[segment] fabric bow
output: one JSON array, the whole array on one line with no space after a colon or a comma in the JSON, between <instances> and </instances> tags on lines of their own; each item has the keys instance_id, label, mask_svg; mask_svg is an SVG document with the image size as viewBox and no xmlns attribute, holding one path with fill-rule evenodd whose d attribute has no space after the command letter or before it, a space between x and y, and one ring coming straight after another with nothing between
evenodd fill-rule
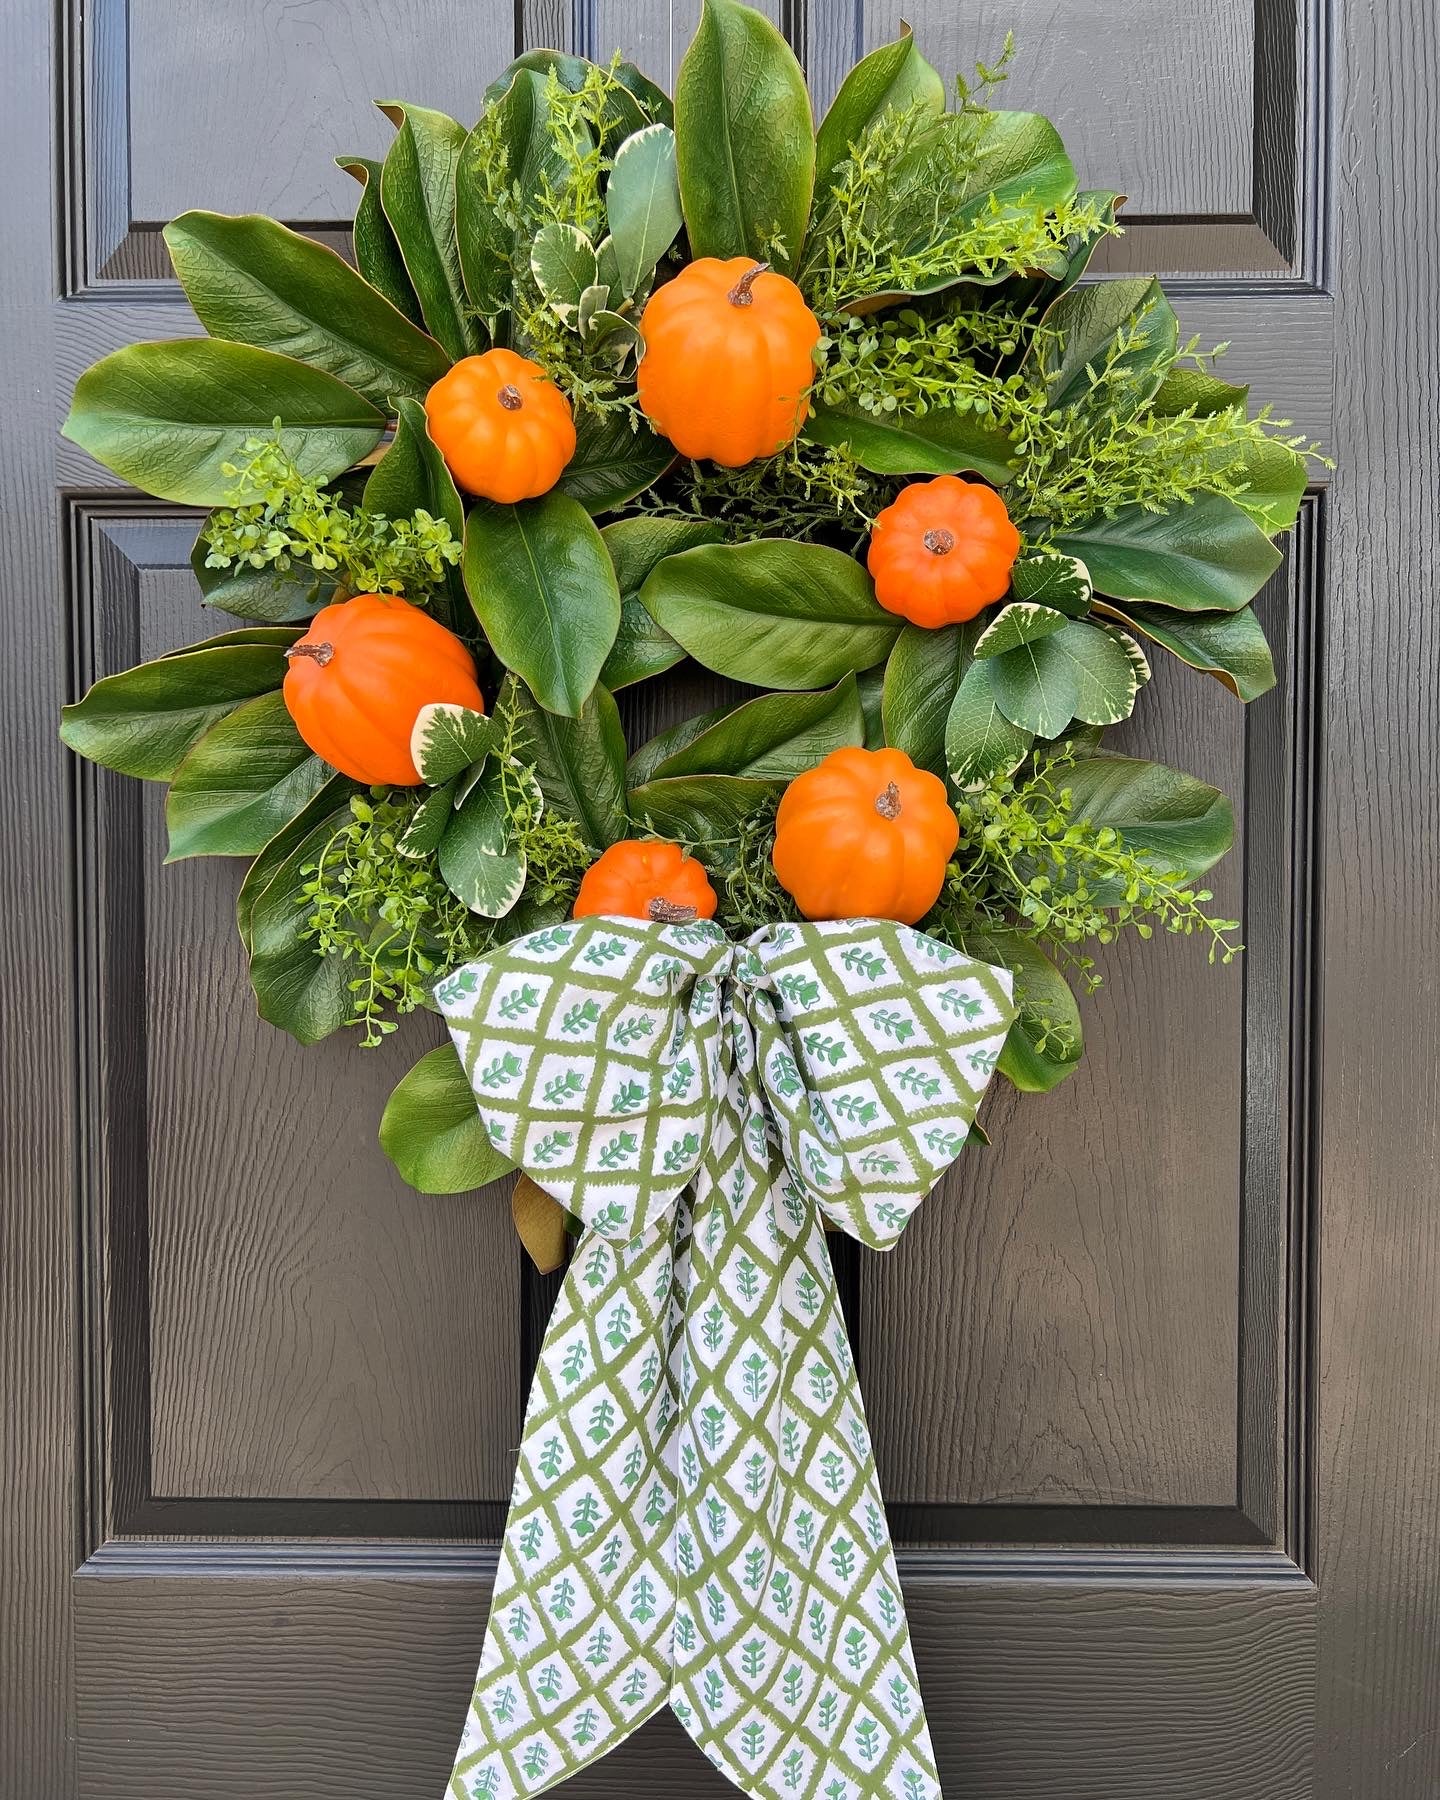
<instances>
[{"instance_id":1,"label":"fabric bow","mask_svg":"<svg viewBox=\"0 0 1440 1800\"><path fill-rule=\"evenodd\" d=\"M885 1249L961 1148L1013 1017L1010 976L903 926L874 920L766 927L738 945L709 923L669 926L593 917L536 932L449 976L436 990L493 1142L583 1222L533 1382L480 1669L449 1792L460 1800L537 1794L601 1757L666 1702L708 1758L744 1791L764 1796L938 1800L939 1788L864 1414L824 1237L824 1221Z\"/></svg>"}]
</instances>

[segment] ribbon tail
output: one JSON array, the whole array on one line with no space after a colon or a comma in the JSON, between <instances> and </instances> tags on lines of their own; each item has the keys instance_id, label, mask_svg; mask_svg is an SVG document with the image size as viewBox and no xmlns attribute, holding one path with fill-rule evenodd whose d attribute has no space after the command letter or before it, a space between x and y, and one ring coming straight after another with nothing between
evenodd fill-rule
<instances>
[{"instance_id":1,"label":"ribbon tail","mask_svg":"<svg viewBox=\"0 0 1440 1800\"><path fill-rule=\"evenodd\" d=\"M636 1241L616 1245L587 1230L578 1242L546 1333L530 1396L478 1676L448 1791L451 1800L513 1800L543 1792L601 1758L662 1706L670 1692L674 1603L675 1445L676 1398L672 1354L678 1330L670 1223Z\"/></svg>"}]
</instances>

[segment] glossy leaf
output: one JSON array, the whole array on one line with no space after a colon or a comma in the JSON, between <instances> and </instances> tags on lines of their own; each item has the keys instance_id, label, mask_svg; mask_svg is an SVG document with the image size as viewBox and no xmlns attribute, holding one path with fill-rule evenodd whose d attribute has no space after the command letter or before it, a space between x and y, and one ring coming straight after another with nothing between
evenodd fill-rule
<instances>
[{"instance_id":1,"label":"glossy leaf","mask_svg":"<svg viewBox=\"0 0 1440 1800\"><path fill-rule=\"evenodd\" d=\"M236 900L237 930L248 955L252 949L252 916L258 898L285 865L299 845L324 824L332 835L350 818L348 802L351 796L360 791L360 785L345 776L333 773L317 792L266 844L252 862L243 879Z\"/></svg>"},{"instance_id":2,"label":"glossy leaf","mask_svg":"<svg viewBox=\"0 0 1440 1800\"><path fill-rule=\"evenodd\" d=\"M1014 977L1013 996L1018 1010L996 1068L1021 1092L1049 1092L1073 1072L1083 1057L1083 1025L1077 999L1062 973L1033 940L1019 931L967 932L963 947L967 955L1010 969Z\"/></svg>"},{"instance_id":3,"label":"glossy leaf","mask_svg":"<svg viewBox=\"0 0 1440 1800\"><path fill-rule=\"evenodd\" d=\"M166 823L169 836L168 863L197 855L256 855L325 785L333 771L307 748L294 726L281 693L267 693L245 702L214 724L192 747L174 772L166 802Z\"/></svg>"},{"instance_id":4,"label":"glossy leaf","mask_svg":"<svg viewBox=\"0 0 1440 1800\"><path fill-rule=\"evenodd\" d=\"M1072 816L1095 825L1113 827L1132 848L1149 852L1153 865L1196 880L1230 849L1234 832L1233 809L1225 794L1194 777L1160 764L1120 756L1098 755L1077 761L1064 772L1064 786L1072 795ZM1096 900L1103 905L1116 904L1122 894L1096 889Z\"/></svg>"},{"instance_id":5,"label":"glossy leaf","mask_svg":"<svg viewBox=\"0 0 1440 1800\"><path fill-rule=\"evenodd\" d=\"M500 765L492 760L452 818L438 847L437 860L442 877L453 894L473 912L489 918L503 917L514 905L524 888L526 869L524 856L511 846L509 821L503 801Z\"/></svg>"},{"instance_id":6,"label":"glossy leaf","mask_svg":"<svg viewBox=\"0 0 1440 1800\"><path fill-rule=\"evenodd\" d=\"M423 1056L393 1090L382 1115L378 1138L383 1150L407 1185L425 1194L452 1194L470 1192L506 1175L514 1166L493 1145L475 1104L474 1096L454 1045L448 1042Z\"/></svg>"},{"instance_id":7,"label":"glossy leaf","mask_svg":"<svg viewBox=\"0 0 1440 1800\"><path fill-rule=\"evenodd\" d=\"M364 279L414 324L423 328L423 314L393 231L384 212L380 194L382 162L357 156L337 156L336 163L360 183L362 190L352 225L352 241L357 268Z\"/></svg>"},{"instance_id":8,"label":"glossy leaf","mask_svg":"<svg viewBox=\"0 0 1440 1800\"><path fill-rule=\"evenodd\" d=\"M211 336L284 354L337 377L385 411L401 395L421 398L446 371L450 360L437 342L416 327L333 251L260 214L236 217L191 210L170 223L163 232L175 272L195 312Z\"/></svg>"},{"instance_id":9,"label":"glossy leaf","mask_svg":"<svg viewBox=\"0 0 1440 1800\"><path fill-rule=\"evenodd\" d=\"M670 102L664 92L632 63L621 59L611 65L618 90L612 88L607 97L603 129L604 144L607 149L652 122L673 123ZM536 48L519 55L487 88L482 101L486 107L502 97L513 84L516 75L524 70L545 79L552 71L564 90L577 94L597 66L583 57L549 48Z\"/></svg>"},{"instance_id":10,"label":"glossy leaf","mask_svg":"<svg viewBox=\"0 0 1440 1800\"><path fill-rule=\"evenodd\" d=\"M975 789L1016 768L1033 747L1034 732L1012 723L999 709L993 678L994 662L975 661L967 668L948 713L945 726L945 759L950 780L961 790Z\"/></svg>"},{"instance_id":11,"label":"glossy leaf","mask_svg":"<svg viewBox=\"0 0 1440 1800\"><path fill-rule=\"evenodd\" d=\"M630 416L621 411L602 415L582 410L576 420L576 450L560 479L559 488L577 500L592 514L615 510L652 485L674 460L674 451L668 443L643 424L633 430Z\"/></svg>"},{"instance_id":12,"label":"glossy leaf","mask_svg":"<svg viewBox=\"0 0 1440 1800\"><path fill-rule=\"evenodd\" d=\"M62 709L60 735L70 748L88 759L128 775L151 780L169 780L190 748L218 721L242 702L281 687L286 667L283 647L276 645L243 645L195 650L162 658L96 682L81 700Z\"/></svg>"},{"instance_id":13,"label":"glossy leaf","mask_svg":"<svg viewBox=\"0 0 1440 1800\"><path fill-rule=\"evenodd\" d=\"M627 783L632 788L644 785L659 765L683 749L726 716L731 709L724 704L698 713L686 715L644 742L630 755L627 765Z\"/></svg>"},{"instance_id":14,"label":"glossy leaf","mask_svg":"<svg viewBox=\"0 0 1440 1800\"><path fill-rule=\"evenodd\" d=\"M190 560L205 605L243 619L282 624L305 621L334 598L337 584L335 574L315 571L309 564L296 563L283 572L271 564L258 568L240 564L227 568L206 567L207 546L201 533L192 548Z\"/></svg>"},{"instance_id":15,"label":"glossy leaf","mask_svg":"<svg viewBox=\"0 0 1440 1800\"><path fill-rule=\"evenodd\" d=\"M830 690L815 693L762 695L730 711L652 769L649 780L695 775L730 775L789 780L811 768L834 749L864 744L865 722L854 674L846 676Z\"/></svg>"},{"instance_id":16,"label":"glossy leaf","mask_svg":"<svg viewBox=\"0 0 1440 1800\"><path fill-rule=\"evenodd\" d=\"M1013 471L1015 450L1009 436L988 416L936 406L926 414L895 413L878 416L846 406L817 405L804 425L805 438L834 447L847 447L861 467L880 474L932 474L974 472L996 483L1004 483Z\"/></svg>"},{"instance_id":17,"label":"glossy leaf","mask_svg":"<svg viewBox=\"0 0 1440 1800\"><path fill-rule=\"evenodd\" d=\"M522 684L509 679L502 702L516 723L515 756L532 770L547 804L575 819L589 848L598 853L629 833L629 817L626 793L624 732L614 700L602 685L596 685L575 719L549 712L536 705Z\"/></svg>"},{"instance_id":18,"label":"glossy leaf","mask_svg":"<svg viewBox=\"0 0 1440 1800\"><path fill-rule=\"evenodd\" d=\"M783 36L769 20L736 0L705 0L700 23L680 65L674 98L679 182L691 254L724 258L747 255L787 273L796 266L808 221L815 168L815 142L809 96L801 66Z\"/></svg>"},{"instance_id":19,"label":"glossy leaf","mask_svg":"<svg viewBox=\"0 0 1440 1800\"><path fill-rule=\"evenodd\" d=\"M627 594L622 598L620 622L615 641L601 670L599 684L613 693L664 672L683 660L685 653L680 645L658 625L635 594Z\"/></svg>"},{"instance_id":20,"label":"glossy leaf","mask_svg":"<svg viewBox=\"0 0 1440 1800\"><path fill-rule=\"evenodd\" d=\"M1149 412L1158 417L1172 417L1191 410L1197 416L1210 416L1230 409L1247 407L1249 385L1238 386L1227 383L1199 368L1178 364L1169 370L1150 405Z\"/></svg>"},{"instance_id":21,"label":"glossy leaf","mask_svg":"<svg viewBox=\"0 0 1440 1800\"><path fill-rule=\"evenodd\" d=\"M1249 446L1242 466L1246 488L1235 496L1235 502L1269 538L1294 527L1307 484L1308 473L1305 461L1298 453L1278 441L1268 440Z\"/></svg>"},{"instance_id":22,"label":"glossy leaf","mask_svg":"<svg viewBox=\"0 0 1440 1800\"><path fill-rule=\"evenodd\" d=\"M642 586L641 599L660 624L703 666L731 678L775 689L812 689L883 661L904 623L878 606L868 576L852 556L821 546L764 538L742 544L701 546L663 559Z\"/></svg>"},{"instance_id":23,"label":"glossy leaf","mask_svg":"<svg viewBox=\"0 0 1440 1800\"><path fill-rule=\"evenodd\" d=\"M369 511L381 513L392 520L409 517L422 510L448 525L456 545L463 545L465 518L463 503L442 455L430 437L424 406L407 397L399 402L395 436L365 482L362 504ZM449 629L464 629L469 611L459 564L448 566L444 580L431 601L431 610Z\"/></svg>"},{"instance_id":24,"label":"glossy leaf","mask_svg":"<svg viewBox=\"0 0 1440 1800\"><path fill-rule=\"evenodd\" d=\"M344 815L333 815L322 820L271 867L270 879L255 895L249 909L250 978L260 1016L305 1044L314 1043L340 1029L351 1015L353 966L338 956L321 956L307 925L311 909L302 894L311 877L305 871L316 863Z\"/></svg>"},{"instance_id":25,"label":"glossy leaf","mask_svg":"<svg viewBox=\"0 0 1440 1800\"><path fill-rule=\"evenodd\" d=\"M946 767L946 724L960 684L972 660L974 642L982 627L979 620L935 629L906 624L885 666L882 709L885 743L906 752L917 766L943 777Z\"/></svg>"},{"instance_id":26,"label":"glossy leaf","mask_svg":"<svg viewBox=\"0 0 1440 1800\"><path fill-rule=\"evenodd\" d=\"M1185 615L1154 607L1131 605L1116 614L1127 626L1165 648L1192 667L1214 676L1244 702L1254 700L1274 687L1276 678L1272 656L1265 634L1252 607L1245 607L1235 612Z\"/></svg>"},{"instance_id":27,"label":"glossy leaf","mask_svg":"<svg viewBox=\"0 0 1440 1800\"><path fill-rule=\"evenodd\" d=\"M577 717L614 642L619 623L620 596L613 567L601 536L579 503L567 495L553 492L515 506L476 505L467 523L463 564L466 589L491 645L506 667L518 673L546 710Z\"/></svg>"},{"instance_id":28,"label":"glossy leaf","mask_svg":"<svg viewBox=\"0 0 1440 1800\"><path fill-rule=\"evenodd\" d=\"M385 419L366 399L328 373L267 350L208 338L130 345L102 359L81 376L62 433L134 487L164 499L197 506L226 505L236 484L222 465L246 462L245 441L275 435L302 474L324 483L369 453L382 435Z\"/></svg>"},{"instance_id":29,"label":"glossy leaf","mask_svg":"<svg viewBox=\"0 0 1440 1800\"><path fill-rule=\"evenodd\" d=\"M552 221L542 226L536 235L530 253L531 272L552 312L565 325L576 325L581 295L597 281L597 267L594 247L584 233L573 225Z\"/></svg>"},{"instance_id":30,"label":"glossy leaf","mask_svg":"<svg viewBox=\"0 0 1440 1800\"><path fill-rule=\"evenodd\" d=\"M683 225L677 169L675 135L665 124L654 124L627 138L616 153L606 190L607 215L621 287L625 295L634 296L649 279Z\"/></svg>"},{"instance_id":31,"label":"glossy leaf","mask_svg":"<svg viewBox=\"0 0 1440 1800\"><path fill-rule=\"evenodd\" d=\"M937 115L944 112L946 95L943 81L917 50L909 25L902 22L900 38L871 52L850 70L826 113L817 132L816 186L827 185L865 131L888 111L927 110Z\"/></svg>"},{"instance_id":32,"label":"glossy leaf","mask_svg":"<svg viewBox=\"0 0 1440 1800\"><path fill-rule=\"evenodd\" d=\"M467 135L463 127L443 113L400 102L380 102L381 109L398 129L382 168L381 200L421 306L427 329L454 361L484 348L483 336L469 315L456 235L456 172Z\"/></svg>"},{"instance_id":33,"label":"glossy leaf","mask_svg":"<svg viewBox=\"0 0 1440 1800\"><path fill-rule=\"evenodd\" d=\"M1047 606L1016 600L998 610L975 642L974 655L981 659L992 657L1021 645L1043 639L1063 630L1067 622L1066 614Z\"/></svg>"},{"instance_id":34,"label":"glossy leaf","mask_svg":"<svg viewBox=\"0 0 1440 1800\"><path fill-rule=\"evenodd\" d=\"M529 261L531 239L508 222L515 188L529 200L548 186L559 189L567 172L553 140L545 76L538 66L516 66L495 102L494 120L482 119L464 141L455 176L456 236L465 287L472 305L500 330L499 316L511 308L513 276ZM586 126L575 121L577 150L585 151L592 143Z\"/></svg>"},{"instance_id":35,"label":"glossy leaf","mask_svg":"<svg viewBox=\"0 0 1440 1800\"><path fill-rule=\"evenodd\" d=\"M410 756L423 780L434 787L447 783L490 754L496 747L496 730L493 720L476 710L449 703L433 703L422 707L416 717L410 740Z\"/></svg>"},{"instance_id":36,"label":"glossy leaf","mask_svg":"<svg viewBox=\"0 0 1440 1800\"><path fill-rule=\"evenodd\" d=\"M1015 599L1049 607L1073 617L1082 617L1089 611L1093 591L1088 570L1078 558L1042 551L1017 559L1011 570L1011 588Z\"/></svg>"},{"instance_id":37,"label":"glossy leaf","mask_svg":"<svg viewBox=\"0 0 1440 1800\"><path fill-rule=\"evenodd\" d=\"M1182 611L1237 610L1251 601L1283 559L1262 531L1235 503L1219 495L1202 494L1159 515L1137 506L1122 508L1113 518L1099 517L1056 538L1054 547L1084 559L1097 591L1118 600L1142 600Z\"/></svg>"},{"instance_id":38,"label":"glossy leaf","mask_svg":"<svg viewBox=\"0 0 1440 1800\"><path fill-rule=\"evenodd\" d=\"M1112 379L1105 388L1107 411L1120 419L1131 417L1154 397L1178 349L1178 322L1156 279L1127 278L1090 283L1073 288L1056 301L1044 315L1044 332L1035 338L1035 365L1047 388L1051 407L1073 407L1088 399L1096 376L1108 368Z\"/></svg>"},{"instance_id":39,"label":"glossy leaf","mask_svg":"<svg viewBox=\"0 0 1440 1800\"><path fill-rule=\"evenodd\" d=\"M725 861L743 821L780 794L785 783L776 779L714 775L693 775L647 782L630 790L630 808L635 821L653 834L694 847L710 860L713 852Z\"/></svg>"},{"instance_id":40,"label":"glossy leaf","mask_svg":"<svg viewBox=\"0 0 1440 1800\"><path fill-rule=\"evenodd\" d=\"M701 545L719 543L723 537L722 527L708 520L640 516L617 521L602 527L601 538L612 560L619 589L623 595L637 595L650 574L663 558Z\"/></svg>"}]
</instances>

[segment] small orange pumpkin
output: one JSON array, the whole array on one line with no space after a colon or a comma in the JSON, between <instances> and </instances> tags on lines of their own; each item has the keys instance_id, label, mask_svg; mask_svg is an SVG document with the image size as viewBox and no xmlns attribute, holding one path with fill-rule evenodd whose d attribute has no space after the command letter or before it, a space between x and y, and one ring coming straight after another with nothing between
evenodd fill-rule
<instances>
[{"instance_id":1,"label":"small orange pumpkin","mask_svg":"<svg viewBox=\"0 0 1440 1800\"><path fill-rule=\"evenodd\" d=\"M830 752L817 766L792 780L780 801L772 859L778 879L807 919L887 918L914 925L939 897L948 863L958 843L959 826L942 780L915 765L902 750L847 747Z\"/></svg>"},{"instance_id":2,"label":"small orange pumpkin","mask_svg":"<svg viewBox=\"0 0 1440 1800\"><path fill-rule=\"evenodd\" d=\"M911 483L875 518L867 560L880 605L922 627L935 627L967 621L1008 593L1012 567L1020 548L1020 537L999 494L985 485L945 474L927 482Z\"/></svg>"},{"instance_id":3,"label":"small orange pumpkin","mask_svg":"<svg viewBox=\"0 0 1440 1800\"><path fill-rule=\"evenodd\" d=\"M508 349L498 348L460 360L428 390L425 405L430 434L458 485L469 492L500 503L513 503L548 492L556 483L575 451L576 437L570 402L539 365Z\"/></svg>"},{"instance_id":4,"label":"small orange pumpkin","mask_svg":"<svg viewBox=\"0 0 1440 1800\"><path fill-rule=\"evenodd\" d=\"M702 865L674 843L650 840L623 840L608 847L583 877L573 911L574 918L603 915L639 918L654 922L680 924L713 917L718 900Z\"/></svg>"},{"instance_id":5,"label":"small orange pumpkin","mask_svg":"<svg viewBox=\"0 0 1440 1800\"><path fill-rule=\"evenodd\" d=\"M656 290L644 309L640 327L645 344L637 375L637 395L642 411L683 456L735 467L774 453L796 436L808 413L807 395L814 376L813 353L823 333L795 283L746 257L697 259Z\"/></svg>"},{"instance_id":6,"label":"small orange pumpkin","mask_svg":"<svg viewBox=\"0 0 1440 1800\"><path fill-rule=\"evenodd\" d=\"M416 785L421 779L410 754L411 732L421 707L441 701L484 712L473 657L459 638L424 612L396 597L362 594L317 612L303 638L285 652L290 664L283 683L284 700L301 738L319 757L350 778L368 784Z\"/></svg>"}]
</instances>

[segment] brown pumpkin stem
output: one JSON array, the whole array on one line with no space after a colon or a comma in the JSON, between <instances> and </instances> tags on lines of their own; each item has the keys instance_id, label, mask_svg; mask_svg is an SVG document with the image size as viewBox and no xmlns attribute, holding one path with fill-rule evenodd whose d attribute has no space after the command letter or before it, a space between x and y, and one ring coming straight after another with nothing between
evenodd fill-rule
<instances>
[{"instance_id":1,"label":"brown pumpkin stem","mask_svg":"<svg viewBox=\"0 0 1440 1800\"><path fill-rule=\"evenodd\" d=\"M332 660L334 653L334 646L328 642L315 643L305 642L298 642L284 650L287 660L298 656L312 658L319 666L324 667Z\"/></svg>"},{"instance_id":2,"label":"brown pumpkin stem","mask_svg":"<svg viewBox=\"0 0 1440 1800\"><path fill-rule=\"evenodd\" d=\"M874 802L874 809L884 820L893 821L900 816L902 809L900 792L897 783L891 780Z\"/></svg>"},{"instance_id":3,"label":"brown pumpkin stem","mask_svg":"<svg viewBox=\"0 0 1440 1800\"><path fill-rule=\"evenodd\" d=\"M922 541L925 549L938 556L947 554L953 550L956 541L953 533L948 529L942 527L929 530L925 533Z\"/></svg>"},{"instance_id":4,"label":"brown pumpkin stem","mask_svg":"<svg viewBox=\"0 0 1440 1800\"><path fill-rule=\"evenodd\" d=\"M672 902L660 896L651 899L648 906L648 917L653 922L668 924L691 924L697 919L697 910L693 907Z\"/></svg>"},{"instance_id":5,"label":"brown pumpkin stem","mask_svg":"<svg viewBox=\"0 0 1440 1800\"><path fill-rule=\"evenodd\" d=\"M729 303L737 307L747 307L753 304L752 286L758 277L769 270L770 264L761 261L744 274L728 294Z\"/></svg>"},{"instance_id":6,"label":"brown pumpkin stem","mask_svg":"<svg viewBox=\"0 0 1440 1800\"><path fill-rule=\"evenodd\" d=\"M502 407L509 411L516 411L521 409L523 403L521 394L518 388L512 384L506 384L499 391L497 396Z\"/></svg>"}]
</instances>

